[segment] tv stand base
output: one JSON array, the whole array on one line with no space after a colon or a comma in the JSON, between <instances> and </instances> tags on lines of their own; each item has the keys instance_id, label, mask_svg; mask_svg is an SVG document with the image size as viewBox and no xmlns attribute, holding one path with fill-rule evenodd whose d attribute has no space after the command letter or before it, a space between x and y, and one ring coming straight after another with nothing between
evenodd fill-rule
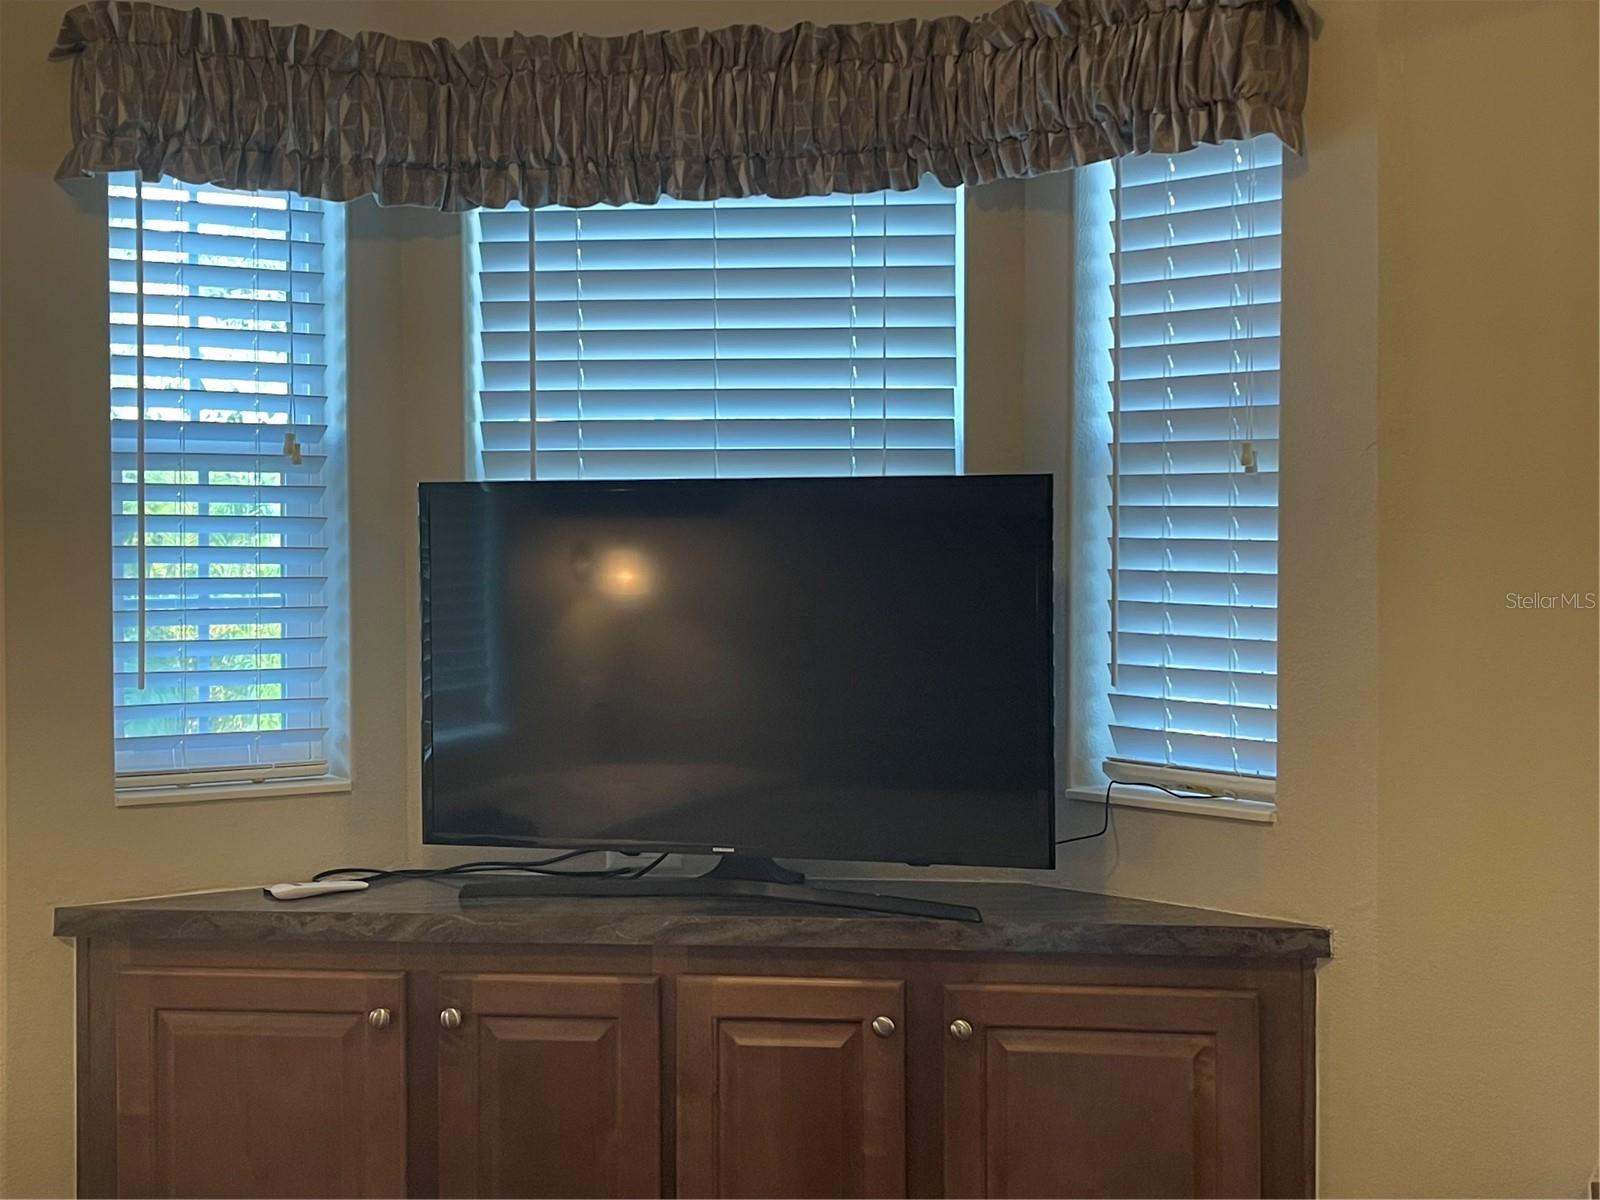
<instances>
[{"instance_id":1,"label":"tv stand base","mask_svg":"<svg viewBox=\"0 0 1600 1200\"><path fill-rule=\"evenodd\" d=\"M806 877L803 873L782 866L770 857L732 853L722 854L716 865L700 878L705 879L737 880L796 885L805 883Z\"/></svg>"},{"instance_id":2,"label":"tv stand base","mask_svg":"<svg viewBox=\"0 0 1600 1200\"><path fill-rule=\"evenodd\" d=\"M749 898L894 915L981 923L981 913L975 907L872 892L820 887L802 882L805 876L763 858L727 854L713 871L695 878L593 879L515 876L472 880L460 888L461 901L507 898L534 899L564 897L617 898L671 897L688 898Z\"/></svg>"}]
</instances>

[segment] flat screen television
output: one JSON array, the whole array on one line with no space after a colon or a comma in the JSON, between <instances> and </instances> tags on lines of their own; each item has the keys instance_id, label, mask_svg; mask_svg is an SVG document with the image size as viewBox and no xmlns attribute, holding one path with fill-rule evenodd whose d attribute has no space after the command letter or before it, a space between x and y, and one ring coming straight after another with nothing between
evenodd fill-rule
<instances>
[{"instance_id":1,"label":"flat screen television","mask_svg":"<svg viewBox=\"0 0 1600 1200\"><path fill-rule=\"evenodd\" d=\"M1048 476L997 476L443 483L421 485L423 834L427 843L723 853L736 856L1045 868L1054 865L1051 487Z\"/></svg>"}]
</instances>

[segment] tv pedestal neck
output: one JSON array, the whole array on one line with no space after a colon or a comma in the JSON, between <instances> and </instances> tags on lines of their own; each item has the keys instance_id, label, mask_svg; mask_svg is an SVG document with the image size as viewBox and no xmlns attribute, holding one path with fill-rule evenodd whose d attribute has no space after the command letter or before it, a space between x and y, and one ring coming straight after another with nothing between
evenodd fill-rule
<instances>
[{"instance_id":1,"label":"tv pedestal neck","mask_svg":"<svg viewBox=\"0 0 1600 1200\"><path fill-rule=\"evenodd\" d=\"M624 898L659 897L752 898L877 913L978 923L983 919L977 907L864 891L825 888L806 883L804 874L783 867L767 857L726 853L712 870L698 877L661 877L596 879L514 876L469 881L460 888L460 900L563 897Z\"/></svg>"}]
</instances>

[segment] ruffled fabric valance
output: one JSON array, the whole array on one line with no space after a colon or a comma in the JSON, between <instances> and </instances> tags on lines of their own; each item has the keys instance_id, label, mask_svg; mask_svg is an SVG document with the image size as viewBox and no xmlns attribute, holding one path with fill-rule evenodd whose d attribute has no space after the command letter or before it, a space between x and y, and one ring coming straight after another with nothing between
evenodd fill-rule
<instances>
[{"instance_id":1,"label":"ruffled fabric valance","mask_svg":"<svg viewBox=\"0 0 1600 1200\"><path fill-rule=\"evenodd\" d=\"M1299 152L1314 15L1304 0L1062 0L1054 6L1017 0L981 17L769 29L745 26L596 37L576 34L417 42L371 32L354 35L120 0L99 0L67 12L52 58L72 60L72 143L57 178L130 170L238 188L283 189L338 202L373 194L380 203L460 210L478 207L652 203L662 195L697 200L764 194L777 197L913 188L925 173L948 185L1027 177L1126 154L1181 151L1195 145L1271 133Z\"/></svg>"}]
</instances>

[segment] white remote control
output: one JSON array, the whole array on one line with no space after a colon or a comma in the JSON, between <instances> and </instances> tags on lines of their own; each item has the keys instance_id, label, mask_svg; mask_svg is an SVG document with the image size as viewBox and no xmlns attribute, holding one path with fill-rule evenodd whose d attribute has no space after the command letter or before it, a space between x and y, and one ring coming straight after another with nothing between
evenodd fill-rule
<instances>
[{"instance_id":1,"label":"white remote control","mask_svg":"<svg viewBox=\"0 0 1600 1200\"><path fill-rule=\"evenodd\" d=\"M328 879L323 881L278 883L263 889L266 895L277 900L290 900L303 899L322 895L365 890L369 885L367 880Z\"/></svg>"}]
</instances>

